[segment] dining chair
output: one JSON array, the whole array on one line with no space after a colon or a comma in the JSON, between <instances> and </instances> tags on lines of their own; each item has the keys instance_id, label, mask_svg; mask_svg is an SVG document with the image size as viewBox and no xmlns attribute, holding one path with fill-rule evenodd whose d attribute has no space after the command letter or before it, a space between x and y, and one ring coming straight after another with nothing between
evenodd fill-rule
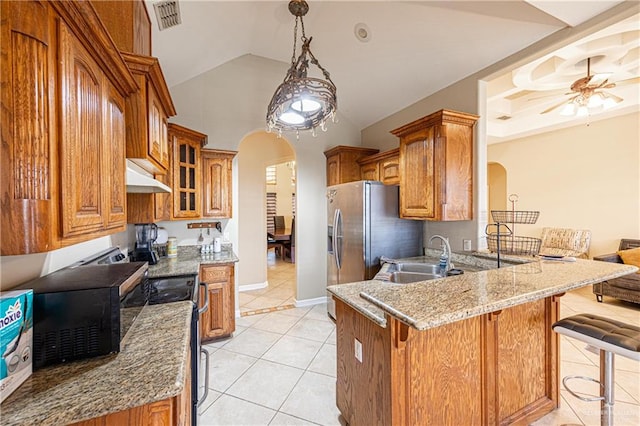
<instances>
[{"instance_id":1,"label":"dining chair","mask_svg":"<svg viewBox=\"0 0 640 426\"><path fill-rule=\"evenodd\" d=\"M285 223L284 216L273 216L274 224L275 229L285 229Z\"/></svg>"},{"instance_id":2,"label":"dining chair","mask_svg":"<svg viewBox=\"0 0 640 426\"><path fill-rule=\"evenodd\" d=\"M291 263L295 263L295 218L292 219L290 239L283 244L284 252L283 258L286 260L287 255L290 259Z\"/></svg>"}]
</instances>

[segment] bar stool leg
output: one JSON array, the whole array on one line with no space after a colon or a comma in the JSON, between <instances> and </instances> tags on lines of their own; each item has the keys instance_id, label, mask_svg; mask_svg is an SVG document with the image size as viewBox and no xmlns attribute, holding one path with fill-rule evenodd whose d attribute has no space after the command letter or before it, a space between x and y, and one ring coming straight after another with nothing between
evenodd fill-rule
<instances>
[{"instance_id":1,"label":"bar stool leg","mask_svg":"<svg viewBox=\"0 0 640 426\"><path fill-rule=\"evenodd\" d=\"M614 390L615 386L614 379L614 354L608 351L600 350L600 394L603 398L601 402L601 425L612 426L614 425L614 414L613 410L614 406Z\"/></svg>"}]
</instances>

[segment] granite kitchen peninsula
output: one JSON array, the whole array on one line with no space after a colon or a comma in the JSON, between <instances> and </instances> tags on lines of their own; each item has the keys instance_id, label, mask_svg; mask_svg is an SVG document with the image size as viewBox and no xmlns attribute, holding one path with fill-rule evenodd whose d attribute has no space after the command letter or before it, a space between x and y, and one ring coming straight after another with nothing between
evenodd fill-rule
<instances>
[{"instance_id":1,"label":"granite kitchen peninsula","mask_svg":"<svg viewBox=\"0 0 640 426\"><path fill-rule=\"evenodd\" d=\"M337 361L336 404L349 425L389 424L400 425L433 424L528 424L553 410L559 403L559 339L550 327L559 317L559 299L567 291L638 271L634 266L584 260L574 261L536 260L528 263L409 284L396 284L379 280L366 281L327 287L336 302Z\"/></svg>"}]
</instances>

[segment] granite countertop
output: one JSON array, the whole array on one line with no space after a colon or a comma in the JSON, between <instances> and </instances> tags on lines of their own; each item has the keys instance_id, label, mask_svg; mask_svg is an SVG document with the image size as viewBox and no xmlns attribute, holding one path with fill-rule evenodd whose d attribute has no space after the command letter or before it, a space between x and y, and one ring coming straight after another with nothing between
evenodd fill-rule
<instances>
[{"instance_id":1,"label":"granite countertop","mask_svg":"<svg viewBox=\"0 0 640 426\"><path fill-rule=\"evenodd\" d=\"M3 425L59 425L82 421L173 397L183 391L186 375L191 374L187 369L189 355L190 324L193 306L189 301L145 306L126 335L119 353L52 366L36 371L0 405Z\"/></svg>"},{"instance_id":2,"label":"granite countertop","mask_svg":"<svg viewBox=\"0 0 640 426\"><path fill-rule=\"evenodd\" d=\"M397 284L376 280L329 286L328 291L380 325L386 325L381 320L381 315L387 314L419 330L423 330L547 297L608 279L635 272L639 269L633 266L579 259L574 262L535 259L526 263L494 269L409 284Z\"/></svg>"},{"instance_id":3,"label":"granite countertop","mask_svg":"<svg viewBox=\"0 0 640 426\"><path fill-rule=\"evenodd\" d=\"M153 278L173 276L195 274L199 274L199 268L201 264L221 264L238 262L239 259L230 247L223 245L222 251L218 253L200 253L200 246L184 246L178 247L178 253L177 257L170 258L164 257L160 258L157 264L153 265L149 265L148 273L149 278Z\"/></svg>"}]
</instances>

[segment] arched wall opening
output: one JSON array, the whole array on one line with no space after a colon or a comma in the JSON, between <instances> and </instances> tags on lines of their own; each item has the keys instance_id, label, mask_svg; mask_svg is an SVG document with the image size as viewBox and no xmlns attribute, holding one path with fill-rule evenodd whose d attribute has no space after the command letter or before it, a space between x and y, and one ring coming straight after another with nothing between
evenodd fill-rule
<instances>
[{"instance_id":1,"label":"arched wall opening","mask_svg":"<svg viewBox=\"0 0 640 426\"><path fill-rule=\"evenodd\" d=\"M505 168L501 164L493 162L489 162L487 166L488 203L488 210L490 215L491 210L507 210L507 173ZM489 218L490 223L493 219Z\"/></svg>"},{"instance_id":2,"label":"arched wall opening","mask_svg":"<svg viewBox=\"0 0 640 426\"><path fill-rule=\"evenodd\" d=\"M237 271L236 283L239 290L260 288L267 286L266 229L266 181L265 168L269 165L296 160L295 150L289 141L274 134L263 131L256 131L244 137L239 144L237 157L238 181L238 207L237 211L238 229L238 242L237 247L239 260Z\"/></svg>"}]
</instances>

